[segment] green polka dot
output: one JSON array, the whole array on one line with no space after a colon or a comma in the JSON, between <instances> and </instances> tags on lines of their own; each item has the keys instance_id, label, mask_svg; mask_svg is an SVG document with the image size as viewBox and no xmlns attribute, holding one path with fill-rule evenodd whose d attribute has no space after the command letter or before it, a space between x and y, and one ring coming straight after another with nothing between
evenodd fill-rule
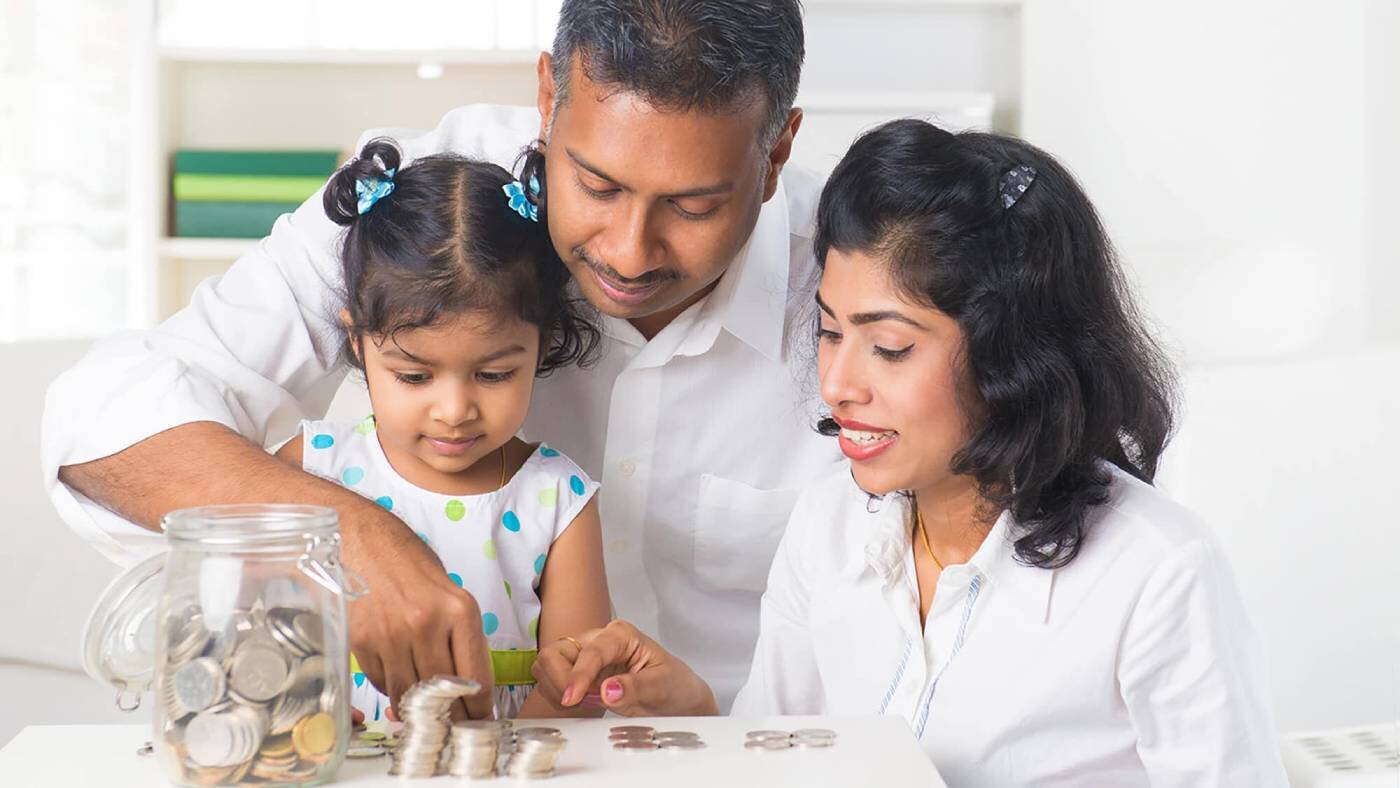
<instances>
[{"instance_id":1,"label":"green polka dot","mask_svg":"<svg viewBox=\"0 0 1400 788\"><path fill-rule=\"evenodd\" d=\"M361 435L367 435L376 431L376 423L372 413L354 427L355 432Z\"/></svg>"},{"instance_id":2,"label":"green polka dot","mask_svg":"<svg viewBox=\"0 0 1400 788\"><path fill-rule=\"evenodd\" d=\"M528 631L531 638L538 641L538 629L539 619L537 617L531 619L528 625Z\"/></svg>"},{"instance_id":3,"label":"green polka dot","mask_svg":"<svg viewBox=\"0 0 1400 788\"><path fill-rule=\"evenodd\" d=\"M497 548L493 539L488 539L483 546L483 553L488 560L497 560Z\"/></svg>"},{"instance_id":4,"label":"green polka dot","mask_svg":"<svg viewBox=\"0 0 1400 788\"><path fill-rule=\"evenodd\" d=\"M558 496L558 492L556 488L550 488L539 491L538 500L541 506L546 507L553 507L557 504Z\"/></svg>"},{"instance_id":5,"label":"green polka dot","mask_svg":"<svg viewBox=\"0 0 1400 788\"><path fill-rule=\"evenodd\" d=\"M512 598L512 591L510 583L507 581L503 581L506 594L507 594L508 598Z\"/></svg>"},{"instance_id":6,"label":"green polka dot","mask_svg":"<svg viewBox=\"0 0 1400 788\"><path fill-rule=\"evenodd\" d=\"M466 509L462 501L454 499L446 502L445 511L446 517L450 520L455 522L459 521L464 517Z\"/></svg>"}]
</instances>

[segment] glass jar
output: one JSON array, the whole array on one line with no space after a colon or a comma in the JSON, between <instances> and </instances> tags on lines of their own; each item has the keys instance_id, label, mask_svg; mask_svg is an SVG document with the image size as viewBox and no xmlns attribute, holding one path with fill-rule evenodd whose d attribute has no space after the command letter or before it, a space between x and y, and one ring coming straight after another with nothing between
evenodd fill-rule
<instances>
[{"instance_id":1,"label":"glass jar","mask_svg":"<svg viewBox=\"0 0 1400 788\"><path fill-rule=\"evenodd\" d=\"M232 505L174 511L161 520L170 551L140 565L109 587L90 621L85 660L89 672L117 686L120 706L134 709L145 686L154 689L153 749L170 780L180 785L315 784L331 779L343 760L350 734L350 680L346 601L365 592L361 581L341 565L337 515L329 508L290 505Z\"/></svg>"}]
</instances>

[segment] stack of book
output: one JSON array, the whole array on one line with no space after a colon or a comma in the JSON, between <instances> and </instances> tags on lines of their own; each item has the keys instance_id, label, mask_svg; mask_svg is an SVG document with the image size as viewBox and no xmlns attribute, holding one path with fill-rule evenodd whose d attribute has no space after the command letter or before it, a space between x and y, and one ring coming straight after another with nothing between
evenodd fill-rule
<instances>
[{"instance_id":1,"label":"stack of book","mask_svg":"<svg viewBox=\"0 0 1400 788\"><path fill-rule=\"evenodd\" d=\"M339 155L337 151L251 151L179 150L175 156L172 184L175 209L175 235L180 237L261 238L267 235L278 217L295 209L322 186L337 166Z\"/></svg>"}]
</instances>

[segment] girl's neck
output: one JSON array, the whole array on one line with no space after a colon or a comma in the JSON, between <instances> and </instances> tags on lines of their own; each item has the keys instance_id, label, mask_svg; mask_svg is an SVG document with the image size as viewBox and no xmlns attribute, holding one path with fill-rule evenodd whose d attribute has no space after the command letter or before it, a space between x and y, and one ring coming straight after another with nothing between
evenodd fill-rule
<instances>
[{"instance_id":1,"label":"girl's neck","mask_svg":"<svg viewBox=\"0 0 1400 788\"><path fill-rule=\"evenodd\" d=\"M939 484L913 491L913 501L920 515L934 554L943 565L948 566L967 562L981 545L990 530L991 523L987 521L988 503L980 494L976 482L968 477L958 476L945 480ZM913 538L921 541L916 524Z\"/></svg>"}]
</instances>

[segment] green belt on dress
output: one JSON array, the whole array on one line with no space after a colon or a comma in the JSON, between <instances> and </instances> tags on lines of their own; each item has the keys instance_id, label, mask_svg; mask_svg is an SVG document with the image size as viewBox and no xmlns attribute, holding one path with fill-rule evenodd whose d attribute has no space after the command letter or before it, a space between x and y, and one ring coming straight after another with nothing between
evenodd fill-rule
<instances>
[{"instance_id":1,"label":"green belt on dress","mask_svg":"<svg viewBox=\"0 0 1400 788\"><path fill-rule=\"evenodd\" d=\"M532 667L538 656L538 649L493 650L490 653L495 686L530 686L536 683L532 674ZM352 675L363 673L353 653L350 658Z\"/></svg>"}]
</instances>

